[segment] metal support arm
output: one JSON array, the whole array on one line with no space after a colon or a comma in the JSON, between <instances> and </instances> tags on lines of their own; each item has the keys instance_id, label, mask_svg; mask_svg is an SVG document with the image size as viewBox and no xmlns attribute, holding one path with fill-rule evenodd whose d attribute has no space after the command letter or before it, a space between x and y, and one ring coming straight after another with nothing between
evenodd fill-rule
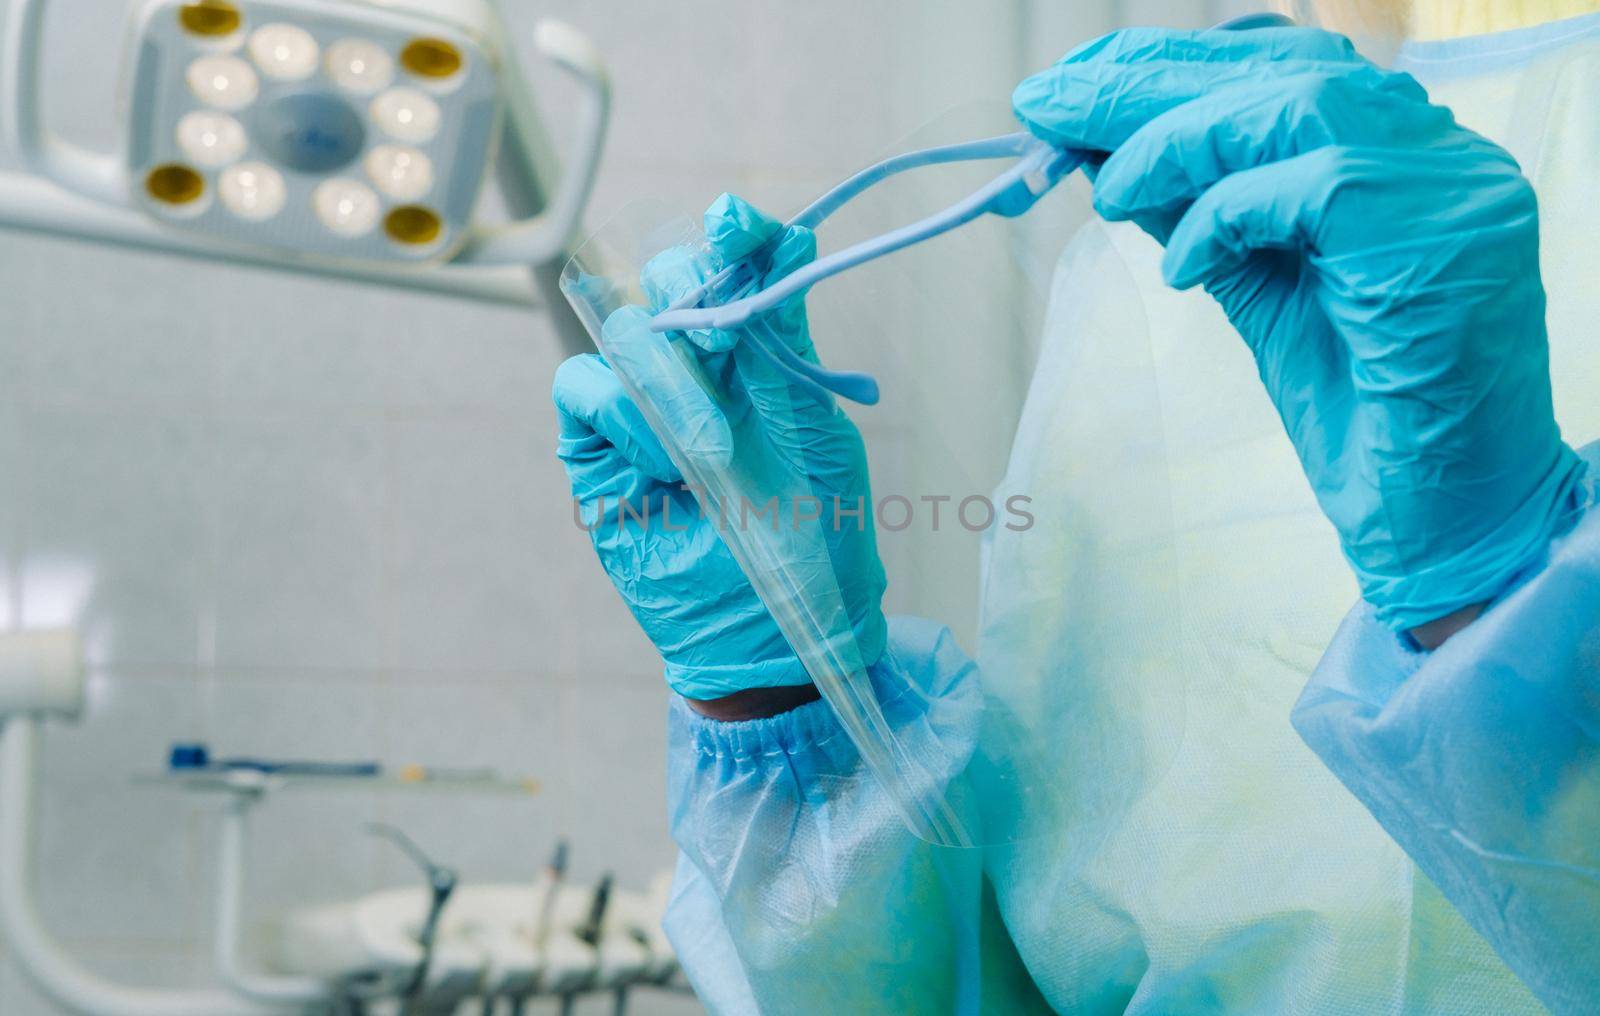
<instances>
[{"instance_id":1,"label":"metal support arm","mask_svg":"<svg viewBox=\"0 0 1600 1016\"><path fill-rule=\"evenodd\" d=\"M255 974L241 969L240 942L243 919L243 890L246 864L249 812L260 800L259 793L236 793L226 802L221 819L215 923L214 962L218 976L225 985L246 999L275 1005L296 1004L303 1006L331 1001L333 993L330 986L316 979Z\"/></svg>"},{"instance_id":2,"label":"metal support arm","mask_svg":"<svg viewBox=\"0 0 1600 1016\"><path fill-rule=\"evenodd\" d=\"M537 25L534 42L540 53L574 77L583 87L576 148L568 157L558 185L545 210L537 216L506 225L483 228L473 234L455 260L463 264L508 264L538 265L558 260L564 261L578 233L600 164L610 116L610 82L600 55L590 41L577 30L561 22L546 20Z\"/></svg>"},{"instance_id":3,"label":"metal support arm","mask_svg":"<svg viewBox=\"0 0 1600 1016\"><path fill-rule=\"evenodd\" d=\"M228 992L208 989L180 990L143 989L114 984L83 968L51 938L40 918L31 890L32 852L36 803L39 718L29 714L13 714L0 721L0 927L20 966L44 994L66 1010L86 1016L284 1016L286 1007L247 1002Z\"/></svg>"}]
</instances>

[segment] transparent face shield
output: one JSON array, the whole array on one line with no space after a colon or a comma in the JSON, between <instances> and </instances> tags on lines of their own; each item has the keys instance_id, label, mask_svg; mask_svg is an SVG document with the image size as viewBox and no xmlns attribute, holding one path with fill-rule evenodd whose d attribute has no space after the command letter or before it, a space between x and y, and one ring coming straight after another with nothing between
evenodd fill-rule
<instances>
[{"instance_id":1,"label":"transparent face shield","mask_svg":"<svg viewBox=\"0 0 1600 1016\"><path fill-rule=\"evenodd\" d=\"M1137 756L1140 769L1163 764L1181 733L1181 688L1173 690L1175 728L1164 745L1125 744L1092 713L1073 729L1074 665L1096 665L1089 652L1007 635L1008 626L1030 626L1016 598L1050 563L1054 592L1073 589L1080 557L1103 567L1125 548L1086 546L1071 531L1073 489L1085 484L1115 487L1148 536L1137 549L1145 567L1157 566L1172 544L1159 401L1138 288L1091 207L1088 183L1065 172L1016 215L994 205L1029 168L1026 155L989 143L981 159L952 158L875 179L817 221L818 265L929 221L931 212L967 206L962 227L811 281L775 309L740 315L736 301L783 284L772 278L708 294L660 283L664 267L716 284L748 268L721 260L703 233L700 211L634 205L583 245L564 272L562 286L606 360L655 432L849 737L859 759L821 776L842 794L846 782L873 780L919 837L952 848L1008 842L1055 828L1064 810L1095 806L1080 786L1090 750ZM975 666L940 684L869 622L880 595L884 615L919 617L947 626ZM889 156L1004 136L1015 124L1002 108L951 113L894 146ZM1054 465L1041 490L1030 470L1009 469L1025 399L1046 435ZM669 328L671 309L697 305L736 308L722 320ZM1071 622L1091 629L1124 605L1099 603L1084 589ZM1060 390L1028 392L1042 349ZM1155 627L1176 614L1169 604L1147 600L1136 607ZM802 297L813 349L792 339ZM1059 446L1052 435L1080 425L1090 439ZM1071 629L1055 615L1038 630ZM1103 779L1092 797L1099 799L1118 781ZM636 327L647 314L661 330Z\"/></svg>"},{"instance_id":2,"label":"transparent face shield","mask_svg":"<svg viewBox=\"0 0 1600 1016\"><path fill-rule=\"evenodd\" d=\"M1414 17L1409 0L1281 0L1273 5L1299 25L1316 27L1349 36L1364 56L1381 66L1390 66L1401 44L1412 33Z\"/></svg>"}]
</instances>

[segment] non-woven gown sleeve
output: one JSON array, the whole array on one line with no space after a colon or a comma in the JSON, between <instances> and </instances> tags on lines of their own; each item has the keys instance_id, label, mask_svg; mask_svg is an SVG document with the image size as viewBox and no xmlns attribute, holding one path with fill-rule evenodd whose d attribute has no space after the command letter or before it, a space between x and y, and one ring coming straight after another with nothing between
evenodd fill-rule
<instances>
[{"instance_id":1,"label":"non-woven gown sleeve","mask_svg":"<svg viewBox=\"0 0 1600 1016\"><path fill-rule=\"evenodd\" d=\"M1419 652L1380 624L1364 603L1349 614L1294 709L1292 721L1303 738L1543 1003L1557 1014L1593 1013L1600 1004L1600 509L1600 444L1585 451L1588 471L1574 526L1552 544L1545 560L1471 625L1432 653Z\"/></svg>"},{"instance_id":2,"label":"non-woven gown sleeve","mask_svg":"<svg viewBox=\"0 0 1600 1016\"><path fill-rule=\"evenodd\" d=\"M664 925L696 994L715 1013L977 1012L1049 1012L1015 953L983 876L983 851L932 845L911 833L894 801L861 765L856 748L823 700L768 719L724 724L698 716L680 700L674 702L669 727L669 822L682 853ZM929 777L954 782L972 756L982 710L976 667L940 624L897 617L890 622L889 647L870 674L885 692L884 714L893 724L924 725L946 745L947 770Z\"/></svg>"}]
</instances>

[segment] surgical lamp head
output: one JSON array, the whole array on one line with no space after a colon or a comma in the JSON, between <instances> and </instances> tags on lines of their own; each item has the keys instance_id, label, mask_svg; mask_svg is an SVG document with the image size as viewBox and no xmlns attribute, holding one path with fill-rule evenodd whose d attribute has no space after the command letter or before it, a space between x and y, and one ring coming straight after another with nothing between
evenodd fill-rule
<instances>
[{"instance_id":1,"label":"surgical lamp head","mask_svg":"<svg viewBox=\"0 0 1600 1016\"><path fill-rule=\"evenodd\" d=\"M493 0L144 0L133 16L122 98L123 145L118 153L91 152L52 136L41 123L38 72L43 0L13 0L8 46L7 135L29 169L72 192L152 219L159 230L237 257L273 257L315 268L332 264L382 269L420 263L533 264L560 258L577 229L598 159L608 111L608 85L594 48L569 27L545 22L534 39L541 51L581 80L579 150L552 194L549 147ZM544 214L509 224L481 225L474 218L489 170L501 159L521 160Z\"/></svg>"},{"instance_id":2,"label":"surgical lamp head","mask_svg":"<svg viewBox=\"0 0 1600 1016\"><path fill-rule=\"evenodd\" d=\"M477 5L459 8L464 17L455 22L406 8L324 0L151 0L137 16L127 100L126 171L140 205L163 223L237 243L265 245L306 255L367 261L447 259L465 242L505 109L496 78L499 59L486 32L492 24Z\"/></svg>"}]
</instances>

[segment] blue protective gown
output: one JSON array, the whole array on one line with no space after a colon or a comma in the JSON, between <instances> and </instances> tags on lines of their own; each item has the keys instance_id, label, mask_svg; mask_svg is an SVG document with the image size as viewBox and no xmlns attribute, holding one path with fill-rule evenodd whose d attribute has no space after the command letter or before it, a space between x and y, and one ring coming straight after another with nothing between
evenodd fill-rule
<instances>
[{"instance_id":1,"label":"blue protective gown","mask_svg":"<svg viewBox=\"0 0 1600 1016\"><path fill-rule=\"evenodd\" d=\"M1029 835L1010 845L960 852L915 840L870 779L849 779L854 750L822 702L764 721L720 725L673 706L669 812L682 855L666 926L696 991L716 1012L1493 1013L1600 1011L1600 514L1588 510L1522 583L1436 654L1416 653L1357 604L1354 585L1241 343L1207 297L1161 286L1158 246L1129 226L1069 246L1057 275L1041 353L1004 488L1032 492L1039 522L1029 534L995 533L987 549L979 668L937 623L894 619L882 668L921 687L935 704L962 701L979 681L1054 738L1064 792L1049 814L1016 816ZM1408 47L1399 60L1465 123L1509 147L1539 190L1553 379L1559 424L1575 448L1600 436L1600 259L1590 253L1600 230L1600 16L1489 36ZM1158 448L1126 448L1141 411L1072 384L1117 370L1119 314L1130 335L1148 318L1163 435ZM1096 306L1096 259L1116 256L1133 268L1143 306ZM1585 506L1595 501L1600 454L1591 446Z\"/></svg>"}]
</instances>

